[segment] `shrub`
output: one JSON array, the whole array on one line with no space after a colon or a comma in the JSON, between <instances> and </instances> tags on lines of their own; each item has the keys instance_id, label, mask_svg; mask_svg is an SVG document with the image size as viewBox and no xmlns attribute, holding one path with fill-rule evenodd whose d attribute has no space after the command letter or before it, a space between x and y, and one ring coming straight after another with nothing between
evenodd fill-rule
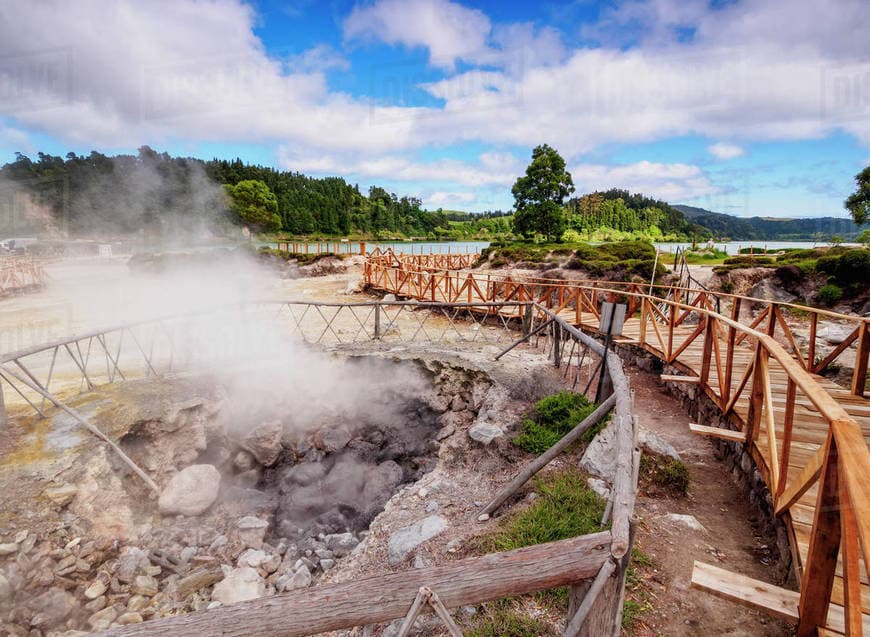
<instances>
[{"instance_id":1,"label":"shrub","mask_svg":"<svg viewBox=\"0 0 870 637\"><path fill-rule=\"evenodd\" d=\"M840 287L834 284L828 284L819 289L816 295L816 300L821 303L829 307L832 306L842 298L843 292Z\"/></svg>"},{"instance_id":2,"label":"shrub","mask_svg":"<svg viewBox=\"0 0 870 637\"><path fill-rule=\"evenodd\" d=\"M724 260L724 265L735 265L748 266L750 267L758 265L769 265L774 262L774 258L763 256L761 257L755 256L742 255L740 256L731 257Z\"/></svg>"},{"instance_id":3,"label":"shrub","mask_svg":"<svg viewBox=\"0 0 870 637\"><path fill-rule=\"evenodd\" d=\"M672 458L644 453L641 457L640 468L641 480L649 487L660 490L675 497L682 497L687 494L690 480L688 469L681 461Z\"/></svg>"},{"instance_id":4,"label":"shrub","mask_svg":"<svg viewBox=\"0 0 870 637\"><path fill-rule=\"evenodd\" d=\"M572 392L564 391L544 398L537 402L532 417L522 419L522 431L513 441L515 445L530 453L541 454L557 442L595 409L594 405L583 396ZM587 442L592 439L600 428L592 427L581 436L581 440Z\"/></svg>"}]
</instances>

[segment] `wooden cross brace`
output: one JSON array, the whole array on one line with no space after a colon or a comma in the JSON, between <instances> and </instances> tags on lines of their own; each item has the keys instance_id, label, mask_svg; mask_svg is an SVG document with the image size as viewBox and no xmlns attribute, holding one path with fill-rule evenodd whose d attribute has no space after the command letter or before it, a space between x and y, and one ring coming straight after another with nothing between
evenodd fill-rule
<instances>
[{"instance_id":1,"label":"wooden cross brace","mask_svg":"<svg viewBox=\"0 0 870 637\"><path fill-rule=\"evenodd\" d=\"M420 613L424 604L429 604L447 628L453 637L463 637L463 633L456 624L444 605L436 593L427 586L421 587L400 628L397 637L407 637L416 619Z\"/></svg>"}]
</instances>

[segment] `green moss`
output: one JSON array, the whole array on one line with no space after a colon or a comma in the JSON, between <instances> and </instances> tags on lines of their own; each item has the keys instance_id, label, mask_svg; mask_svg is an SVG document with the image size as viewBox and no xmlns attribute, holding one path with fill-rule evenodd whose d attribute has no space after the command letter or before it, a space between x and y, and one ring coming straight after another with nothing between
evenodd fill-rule
<instances>
[{"instance_id":1,"label":"green moss","mask_svg":"<svg viewBox=\"0 0 870 637\"><path fill-rule=\"evenodd\" d=\"M537 403L533 415L522 420L522 432L512 441L515 445L526 451L536 454L543 453L570 431L579 423L595 410L595 406L582 395L565 391L544 398ZM600 423L598 427L593 427L583 433L580 441L588 443L600 429Z\"/></svg>"},{"instance_id":2,"label":"green moss","mask_svg":"<svg viewBox=\"0 0 870 637\"><path fill-rule=\"evenodd\" d=\"M687 467L680 461L672 458L644 453L641 457L640 466L640 480L647 490L660 490L669 495L676 497L683 497L687 494L690 481L690 477Z\"/></svg>"}]
</instances>

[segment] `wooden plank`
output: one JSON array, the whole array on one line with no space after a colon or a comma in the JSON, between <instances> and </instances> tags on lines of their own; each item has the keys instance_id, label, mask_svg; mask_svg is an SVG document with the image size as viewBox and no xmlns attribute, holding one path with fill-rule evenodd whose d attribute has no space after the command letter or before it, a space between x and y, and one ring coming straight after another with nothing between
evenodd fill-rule
<instances>
[{"instance_id":1,"label":"wooden plank","mask_svg":"<svg viewBox=\"0 0 870 637\"><path fill-rule=\"evenodd\" d=\"M695 560L691 580L691 587L763 612L793 623L798 622L799 593L741 575Z\"/></svg>"},{"instance_id":2,"label":"wooden plank","mask_svg":"<svg viewBox=\"0 0 870 637\"><path fill-rule=\"evenodd\" d=\"M570 584L596 575L610 554L610 532L601 532L566 540L461 560L443 565L366 578L232 604L209 610L180 615L112 629L104 634L113 636L174 637L201 635L221 635L225 637L270 636L295 637L390 621L406 615L421 586L427 586L438 594L446 607L451 608Z\"/></svg>"},{"instance_id":3,"label":"wooden plank","mask_svg":"<svg viewBox=\"0 0 870 637\"><path fill-rule=\"evenodd\" d=\"M700 378L696 376L689 376L673 375L661 374L660 378L662 382L677 382L692 383L696 384L700 382Z\"/></svg>"},{"instance_id":4,"label":"wooden plank","mask_svg":"<svg viewBox=\"0 0 870 637\"><path fill-rule=\"evenodd\" d=\"M690 423L689 428L691 432L700 435L714 437L735 442L746 442L746 433L744 432L730 430L718 427L705 426L700 424Z\"/></svg>"}]
</instances>

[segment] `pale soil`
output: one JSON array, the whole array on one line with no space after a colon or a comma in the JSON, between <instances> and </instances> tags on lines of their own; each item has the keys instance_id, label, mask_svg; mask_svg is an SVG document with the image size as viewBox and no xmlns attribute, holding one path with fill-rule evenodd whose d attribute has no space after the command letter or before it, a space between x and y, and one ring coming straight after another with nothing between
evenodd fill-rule
<instances>
[{"instance_id":1,"label":"pale soil","mask_svg":"<svg viewBox=\"0 0 870 637\"><path fill-rule=\"evenodd\" d=\"M770 578L771 569L767 565L775 552L775 539L762 537L751 522L752 512L743 494L733 482L723 462L715 459L712 444L708 439L689 433L688 426L690 419L676 399L666 393L656 376L632 367L627 370L635 399L635 415L639 424L657 433L677 450L690 472L690 490L687 498L651 497L639 492L635 513L637 520L636 548L652 558L654 567L639 569L649 592L649 609L644 613L635 635L693 635L776 636L793 634L788 625L759 612L690 588L692 567L695 560L712 564L733 572L773 583ZM698 532L663 518L668 513L693 515L707 531Z\"/></svg>"}]
</instances>

